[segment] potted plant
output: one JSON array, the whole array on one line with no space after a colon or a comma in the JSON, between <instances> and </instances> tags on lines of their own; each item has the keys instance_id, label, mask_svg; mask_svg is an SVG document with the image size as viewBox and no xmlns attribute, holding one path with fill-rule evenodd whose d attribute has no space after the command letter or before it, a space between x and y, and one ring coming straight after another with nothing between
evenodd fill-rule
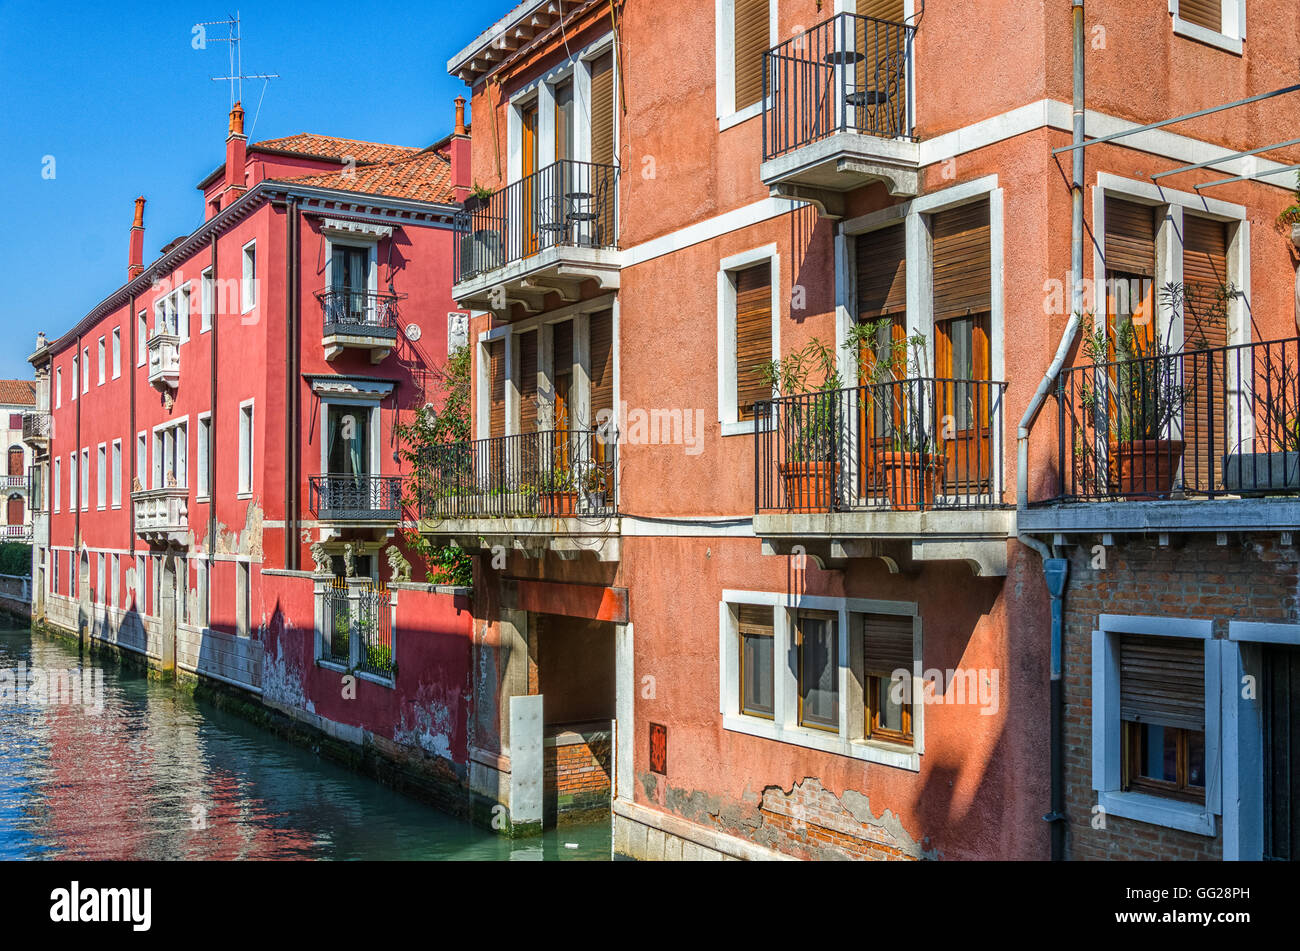
<instances>
[{"instance_id":1,"label":"potted plant","mask_svg":"<svg viewBox=\"0 0 1300 951\"><path fill-rule=\"evenodd\" d=\"M1294 194L1292 203L1279 214L1277 221L1278 228L1285 233L1289 231L1292 242L1300 248L1300 172L1297 177L1298 186Z\"/></svg>"},{"instance_id":2,"label":"potted plant","mask_svg":"<svg viewBox=\"0 0 1300 951\"><path fill-rule=\"evenodd\" d=\"M577 511L578 487L574 473L568 469L557 466L540 473L536 489L542 514L547 516L558 517L573 516Z\"/></svg>"},{"instance_id":3,"label":"potted plant","mask_svg":"<svg viewBox=\"0 0 1300 951\"><path fill-rule=\"evenodd\" d=\"M1119 494L1134 500L1169 496L1182 461L1186 443L1172 435L1172 423L1181 419L1187 392L1182 376L1182 350L1171 347L1168 330L1164 339L1135 325L1131 318L1123 318L1113 330L1113 340L1105 327L1096 328L1090 314L1085 319L1083 348L1095 367L1106 368L1087 381L1080 391L1083 403L1089 410L1096 428L1099 421L1115 454L1114 481ZM1184 297L1182 285L1170 283L1161 293L1173 314L1180 313ZM1166 326L1172 328L1178 321L1171 319Z\"/></svg>"},{"instance_id":4,"label":"potted plant","mask_svg":"<svg viewBox=\"0 0 1300 951\"><path fill-rule=\"evenodd\" d=\"M830 511L837 501L840 471L839 450L842 424L840 406L842 381L836 367L834 350L815 338L785 358L762 363L757 368L781 402L770 404L770 415L765 419L762 410L756 409L756 425L773 425L784 450L777 468L785 490L786 510L799 512Z\"/></svg>"},{"instance_id":5,"label":"potted plant","mask_svg":"<svg viewBox=\"0 0 1300 951\"><path fill-rule=\"evenodd\" d=\"M946 456L933 437L935 413L934 389L924 377L929 365L924 333L894 339L891 320L884 318L854 324L843 346L854 358L862 386L858 400L875 450L867 462L894 510L915 511L934 501L940 489Z\"/></svg>"}]
</instances>

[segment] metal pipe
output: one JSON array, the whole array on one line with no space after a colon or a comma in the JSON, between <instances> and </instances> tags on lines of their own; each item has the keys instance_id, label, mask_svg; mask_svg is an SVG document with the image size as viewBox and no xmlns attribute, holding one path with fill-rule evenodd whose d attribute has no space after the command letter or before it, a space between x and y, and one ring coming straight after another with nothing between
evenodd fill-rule
<instances>
[{"instance_id":1,"label":"metal pipe","mask_svg":"<svg viewBox=\"0 0 1300 951\"><path fill-rule=\"evenodd\" d=\"M1240 181L1250 180L1255 181L1259 180L1262 176L1278 174L1284 172L1300 170L1300 164L1298 164L1248 175L1237 176L1213 181L1208 183L1193 185L1195 189L1199 190Z\"/></svg>"},{"instance_id":2,"label":"metal pipe","mask_svg":"<svg viewBox=\"0 0 1300 951\"><path fill-rule=\"evenodd\" d=\"M1300 83L1265 93L1187 114L1136 127L1084 142L1075 143L1067 147L1060 147L1052 151L1053 155L1068 151L1081 150L1093 145L1105 143L1121 137L1152 130L1248 104L1300 90Z\"/></svg>"},{"instance_id":3,"label":"metal pipe","mask_svg":"<svg viewBox=\"0 0 1300 951\"><path fill-rule=\"evenodd\" d=\"M1050 745L1051 811L1043 818L1051 824L1051 857L1053 861L1064 861L1066 822L1064 799L1064 701L1063 678L1063 607L1068 578L1069 561L1059 558L1050 558L1043 561L1044 576L1051 600L1052 624L1049 698L1050 706Z\"/></svg>"},{"instance_id":4,"label":"metal pipe","mask_svg":"<svg viewBox=\"0 0 1300 951\"><path fill-rule=\"evenodd\" d=\"M203 609L206 624L211 625L210 611L213 570L215 562L216 492L215 447L217 412L217 340L221 314L217 305L219 300L218 237L215 233L212 237L210 252L212 281L209 301L201 301L201 307L210 307L210 371L209 375L210 401L207 455L208 517L206 572L208 593Z\"/></svg>"},{"instance_id":5,"label":"metal pipe","mask_svg":"<svg viewBox=\"0 0 1300 951\"><path fill-rule=\"evenodd\" d=\"M1240 158L1256 155L1265 152L1298 144L1300 144L1300 138L1297 138L1250 150L1233 153L1200 163L1185 166L1168 171L1154 174L1150 177L1152 181L1182 173L1196 170L1220 164Z\"/></svg>"}]
</instances>

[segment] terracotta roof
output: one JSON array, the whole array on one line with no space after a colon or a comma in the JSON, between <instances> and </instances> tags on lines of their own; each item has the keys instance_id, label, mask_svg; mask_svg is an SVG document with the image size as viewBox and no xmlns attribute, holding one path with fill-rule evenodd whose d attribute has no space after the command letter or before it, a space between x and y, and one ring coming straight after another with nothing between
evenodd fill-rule
<instances>
[{"instance_id":1,"label":"terracotta roof","mask_svg":"<svg viewBox=\"0 0 1300 951\"><path fill-rule=\"evenodd\" d=\"M278 181L323 188L446 204L454 203L450 163L444 155L436 151L425 150L400 160L348 170L290 178L279 178Z\"/></svg>"},{"instance_id":2,"label":"terracotta roof","mask_svg":"<svg viewBox=\"0 0 1300 951\"><path fill-rule=\"evenodd\" d=\"M278 139L266 140L252 144L249 149L267 149L340 159L350 155L359 164L390 162L419 153L419 148L378 143L314 134L299 134Z\"/></svg>"},{"instance_id":3,"label":"terracotta roof","mask_svg":"<svg viewBox=\"0 0 1300 951\"><path fill-rule=\"evenodd\" d=\"M0 380L0 405L36 405L34 383L29 380Z\"/></svg>"}]
</instances>

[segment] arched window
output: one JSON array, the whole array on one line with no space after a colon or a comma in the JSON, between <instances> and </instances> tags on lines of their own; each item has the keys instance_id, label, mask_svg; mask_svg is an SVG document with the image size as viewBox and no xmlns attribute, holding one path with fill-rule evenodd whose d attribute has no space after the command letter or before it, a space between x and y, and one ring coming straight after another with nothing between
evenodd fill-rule
<instances>
[{"instance_id":1,"label":"arched window","mask_svg":"<svg viewBox=\"0 0 1300 951\"><path fill-rule=\"evenodd\" d=\"M15 445L10 447L8 451L8 467L7 474L11 476L21 476L25 474L25 456L23 447L19 445Z\"/></svg>"}]
</instances>

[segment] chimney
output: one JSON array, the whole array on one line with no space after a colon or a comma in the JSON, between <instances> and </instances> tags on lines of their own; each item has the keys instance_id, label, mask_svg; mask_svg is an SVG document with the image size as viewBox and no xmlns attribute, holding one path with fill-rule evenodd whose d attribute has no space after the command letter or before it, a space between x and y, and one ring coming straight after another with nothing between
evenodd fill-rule
<instances>
[{"instance_id":1,"label":"chimney","mask_svg":"<svg viewBox=\"0 0 1300 951\"><path fill-rule=\"evenodd\" d=\"M471 177L470 146L471 140L465 124L465 111L466 99L459 95L455 100L455 125L449 148L451 164L452 182L456 201L463 203L471 194Z\"/></svg>"},{"instance_id":2,"label":"chimney","mask_svg":"<svg viewBox=\"0 0 1300 951\"><path fill-rule=\"evenodd\" d=\"M238 101L230 111L225 170L225 184L221 197L221 208L227 207L241 196L246 189L246 145L247 139L244 133L244 112L241 105Z\"/></svg>"},{"instance_id":3,"label":"chimney","mask_svg":"<svg viewBox=\"0 0 1300 951\"><path fill-rule=\"evenodd\" d=\"M143 270L143 253L144 231L143 215L146 199L142 196L135 199L134 219L130 230L128 268L128 280L135 279Z\"/></svg>"}]
</instances>

